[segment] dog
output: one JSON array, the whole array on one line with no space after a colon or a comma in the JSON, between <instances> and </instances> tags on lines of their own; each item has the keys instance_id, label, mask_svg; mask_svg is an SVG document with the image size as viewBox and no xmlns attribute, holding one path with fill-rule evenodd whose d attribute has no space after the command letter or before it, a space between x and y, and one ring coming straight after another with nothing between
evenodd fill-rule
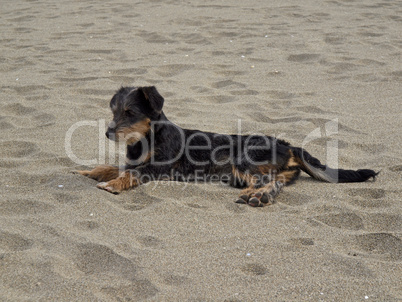
<instances>
[{"instance_id":1,"label":"dog","mask_svg":"<svg viewBox=\"0 0 402 302\"><path fill-rule=\"evenodd\" d=\"M303 171L316 180L334 183L363 182L371 178L374 180L378 173L371 169L349 170L328 168L302 148L291 146L288 142L274 137L259 135L227 135L180 128L168 120L163 111L164 99L153 85L149 87L121 87L110 100L110 107L113 114L113 120L109 125L106 134L107 138L116 141L124 140L127 144L126 161L124 168L106 165L98 166L92 170L76 171L80 174L99 181L97 187L115 194L153 180L195 181L200 178L205 179L221 180L234 187L243 188L235 202L256 207L272 204L282 187L294 183Z\"/></svg>"}]
</instances>

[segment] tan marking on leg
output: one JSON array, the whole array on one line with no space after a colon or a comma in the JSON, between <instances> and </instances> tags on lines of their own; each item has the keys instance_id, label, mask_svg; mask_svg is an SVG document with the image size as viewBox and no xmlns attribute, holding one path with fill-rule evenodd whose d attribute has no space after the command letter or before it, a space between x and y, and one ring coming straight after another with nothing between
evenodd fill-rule
<instances>
[{"instance_id":1,"label":"tan marking on leg","mask_svg":"<svg viewBox=\"0 0 402 302\"><path fill-rule=\"evenodd\" d=\"M278 167L272 164L264 164L266 165L262 165L258 166L258 172L264 175L268 175L275 174L278 169Z\"/></svg>"},{"instance_id":2,"label":"tan marking on leg","mask_svg":"<svg viewBox=\"0 0 402 302\"><path fill-rule=\"evenodd\" d=\"M291 182L295 180L295 179L298 175L301 172L298 170L288 170L280 172L276 177L276 180L280 181L285 184L291 183Z\"/></svg>"},{"instance_id":3,"label":"tan marking on leg","mask_svg":"<svg viewBox=\"0 0 402 302\"><path fill-rule=\"evenodd\" d=\"M287 168L292 167L300 167L300 165L297 161L296 157L294 156L292 151L290 149L289 151L291 155L290 159L289 159L287 164L286 166Z\"/></svg>"},{"instance_id":4,"label":"tan marking on leg","mask_svg":"<svg viewBox=\"0 0 402 302\"><path fill-rule=\"evenodd\" d=\"M98 166L92 170L75 171L78 173L101 182L108 181L117 178L119 175L119 168L117 167L105 165L100 165L102 166Z\"/></svg>"},{"instance_id":5,"label":"tan marking on leg","mask_svg":"<svg viewBox=\"0 0 402 302\"><path fill-rule=\"evenodd\" d=\"M290 156L283 170L281 171L276 175L275 176L275 180L282 182L284 184L288 184L296 180L298 176L300 173L300 164L295 156L291 150L289 150Z\"/></svg>"},{"instance_id":6,"label":"tan marking on leg","mask_svg":"<svg viewBox=\"0 0 402 302\"><path fill-rule=\"evenodd\" d=\"M272 193L274 190L275 196L279 193L278 188L281 189L283 185L284 184L279 181L272 181L265 186L256 190L255 192L258 193L256 192L268 193ZM280 183L281 183L281 185L277 184Z\"/></svg>"}]
</instances>

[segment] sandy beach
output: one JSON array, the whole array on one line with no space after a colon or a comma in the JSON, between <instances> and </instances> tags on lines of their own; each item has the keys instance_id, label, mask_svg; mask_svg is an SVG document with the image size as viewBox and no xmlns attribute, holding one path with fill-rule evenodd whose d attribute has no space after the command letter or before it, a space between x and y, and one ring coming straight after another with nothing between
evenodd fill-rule
<instances>
[{"instance_id":1,"label":"sandy beach","mask_svg":"<svg viewBox=\"0 0 402 302\"><path fill-rule=\"evenodd\" d=\"M233 1L77 1L63 2L38 0L34 1L2 1L0 7L0 301L402 301L402 286L401 128L402 63L401 56L402 8L399 1L261 1L255 0ZM336 144L338 167L349 169L373 169L381 172L375 182L340 184L322 183L303 174L295 185L285 187L273 205L258 209L234 203L240 190L219 184L155 182L117 195L97 189L95 181L70 172L114 161L116 147L104 137L104 129L112 116L108 103L116 90L126 85L137 86L155 85L165 99L164 112L169 119L181 127L228 134L262 133L284 139L296 146L302 146L325 163L329 145Z\"/></svg>"}]
</instances>

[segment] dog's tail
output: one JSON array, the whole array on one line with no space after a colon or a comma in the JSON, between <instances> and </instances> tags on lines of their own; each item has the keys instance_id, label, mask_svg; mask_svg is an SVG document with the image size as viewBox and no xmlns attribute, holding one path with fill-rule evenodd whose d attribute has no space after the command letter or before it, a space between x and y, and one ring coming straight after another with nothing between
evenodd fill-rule
<instances>
[{"instance_id":1,"label":"dog's tail","mask_svg":"<svg viewBox=\"0 0 402 302\"><path fill-rule=\"evenodd\" d=\"M350 170L338 169L333 169L327 166L322 164L318 159L311 156L308 152L301 148L291 147L291 151L295 157L296 161L300 166L301 170L305 172L309 175L315 179L327 182L336 183L363 182L371 178L375 179L375 177L380 173L369 169Z\"/></svg>"}]
</instances>

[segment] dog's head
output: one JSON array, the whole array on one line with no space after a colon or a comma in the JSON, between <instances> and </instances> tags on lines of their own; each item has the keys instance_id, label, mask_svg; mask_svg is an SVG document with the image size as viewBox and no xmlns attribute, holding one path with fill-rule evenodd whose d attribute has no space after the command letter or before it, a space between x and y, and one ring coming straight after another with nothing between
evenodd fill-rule
<instances>
[{"instance_id":1,"label":"dog's head","mask_svg":"<svg viewBox=\"0 0 402 302\"><path fill-rule=\"evenodd\" d=\"M149 87L122 87L113 97L110 102L110 107L113 113L113 120L109 125L106 135L109 139L117 141L124 139L127 144L132 144L142 139L151 129L151 122L159 119L161 115L164 101L163 97L158 92L154 86Z\"/></svg>"}]
</instances>

